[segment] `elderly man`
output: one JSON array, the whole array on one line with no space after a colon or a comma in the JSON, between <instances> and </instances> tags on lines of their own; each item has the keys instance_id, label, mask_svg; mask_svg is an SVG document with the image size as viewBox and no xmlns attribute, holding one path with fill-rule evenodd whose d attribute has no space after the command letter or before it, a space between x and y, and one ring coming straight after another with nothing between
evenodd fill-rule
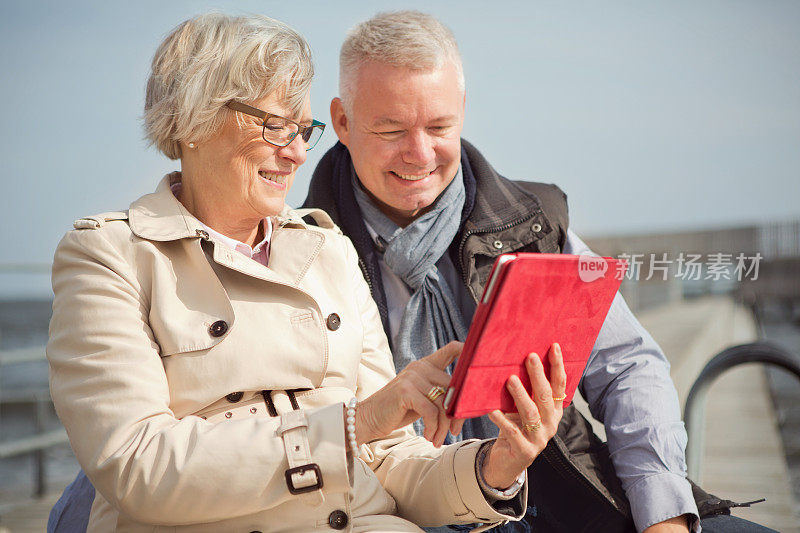
<instances>
[{"instance_id":1,"label":"elderly man","mask_svg":"<svg viewBox=\"0 0 800 533\"><path fill-rule=\"evenodd\" d=\"M592 253L568 228L566 196L554 185L511 181L499 176L477 148L461 139L465 104L465 83L459 52L451 32L431 16L415 12L380 14L350 30L340 55L340 96L331 102L331 120L340 142L325 155L314 173L305 205L324 208L354 243L392 346L397 370L454 339L463 340L495 257L507 252ZM698 526L698 508L685 475L684 449L687 439L665 357L648 333L640 326L618 294L597 341L579 387L595 418L604 422L608 438L607 448L591 431L589 424L573 407L565 413L557 436L530 469L531 488L527 521L535 531L624 531L632 529L650 532L687 531ZM765 531L760 526L726 516L703 522L707 530L734 530ZM492 426L477 418L464 425L463 437L493 437ZM705 514L728 511L725 505L697 489L698 501Z\"/></svg>"}]
</instances>

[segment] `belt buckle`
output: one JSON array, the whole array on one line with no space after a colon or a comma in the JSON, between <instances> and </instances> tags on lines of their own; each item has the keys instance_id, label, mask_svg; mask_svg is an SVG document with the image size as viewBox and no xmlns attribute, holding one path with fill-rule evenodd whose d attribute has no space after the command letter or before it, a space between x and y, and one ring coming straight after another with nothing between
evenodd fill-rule
<instances>
[{"instance_id":1,"label":"belt buckle","mask_svg":"<svg viewBox=\"0 0 800 533\"><path fill-rule=\"evenodd\" d=\"M297 494L301 494L317 490L323 488L323 480L319 466L315 463L309 463L309 464L287 469L285 472L286 483L290 493L294 495ZM317 483L306 487L295 488L292 478L292 475L297 473L302 474L308 471L314 471L317 478Z\"/></svg>"}]
</instances>

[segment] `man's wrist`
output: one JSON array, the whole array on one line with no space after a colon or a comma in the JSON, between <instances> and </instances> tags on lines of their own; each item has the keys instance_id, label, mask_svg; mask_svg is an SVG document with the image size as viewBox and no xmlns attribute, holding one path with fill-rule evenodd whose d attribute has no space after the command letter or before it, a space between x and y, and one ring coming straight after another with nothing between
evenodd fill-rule
<instances>
[{"instance_id":1,"label":"man's wrist","mask_svg":"<svg viewBox=\"0 0 800 533\"><path fill-rule=\"evenodd\" d=\"M626 495L629 501L634 522L638 531L644 531L649 527L674 517L689 516L695 518L699 515L691 486L684 475L670 472L665 472L640 479L631 487L626 490Z\"/></svg>"},{"instance_id":2,"label":"man's wrist","mask_svg":"<svg viewBox=\"0 0 800 533\"><path fill-rule=\"evenodd\" d=\"M690 515L682 515L654 524L643 531L643 533L689 533L689 527L690 519L694 517Z\"/></svg>"}]
</instances>

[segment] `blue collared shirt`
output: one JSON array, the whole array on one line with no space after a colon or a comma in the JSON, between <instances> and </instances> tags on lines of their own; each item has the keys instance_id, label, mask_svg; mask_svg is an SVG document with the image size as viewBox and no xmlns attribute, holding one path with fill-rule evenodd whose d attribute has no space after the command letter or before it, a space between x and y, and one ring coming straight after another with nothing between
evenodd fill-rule
<instances>
[{"instance_id":1,"label":"blue collared shirt","mask_svg":"<svg viewBox=\"0 0 800 533\"><path fill-rule=\"evenodd\" d=\"M685 450L687 439L676 391L669 372L669 363L658 345L632 314L621 295L617 293L597 339L579 387L594 417L604 423L609 448L615 469L630 502L634 521L638 531L670 518L686 514L699 515L686 474ZM579 255L593 253L585 243L570 230L563 253ZM699 531L699 521L695 520L695 531Z\"/></svg>"}]
</instances>

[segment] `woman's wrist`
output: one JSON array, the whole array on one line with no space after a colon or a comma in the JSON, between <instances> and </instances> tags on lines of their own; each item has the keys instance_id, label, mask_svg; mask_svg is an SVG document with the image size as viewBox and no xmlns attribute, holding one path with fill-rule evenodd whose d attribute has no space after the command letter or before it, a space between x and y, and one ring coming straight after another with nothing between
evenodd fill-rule
<instances>
[{"instance_id":1,"label":"woman's wrist","mask_svg":"<svg viewBox=\"0 0 800 533\"><path fill-rule=\"evenodd\" d=\"M505 500L513 498L523 486L526 478L525 470L509 483L492 481L491 477L487 477L487 471L492 470L487 468L488 458L493 442L487 442L480 448L476 457L476 473L479 485L482 490L486 495L499 500Z\"/></svg>"},{"instance_id":2,"label":"woman's wrist","mask_svg":"<svg viewBox=\"0 0 800 533\"><path fill-rule=\"evenodd\" d=\"M491 453L494 441L485 444L479 453L480 457L480 474L483 480L491 487L498 490L504 490L511 487L517 482L520 477L506 472L498 472L496 466L491 461Z\"/></svg>"},{"instance_id":3,"label":"woman's wrist","mask_svg":"<svg viewBox=\"0 0 800 533\"><path fill-rule=\"evenodd\" d=\"M345 431L348 448L355 459L359 456L359 445L356 436L356 422L357 400L354 396L348 403L345 408Z\"/></svg>"},{"instance_id":4,"label":"woman's wrist","mask_svg":"<svg viewBox=\"0 0 800 533\"><path fill-rule=\"evenodd\" d=\"M349 402L345 403L343 414L346 434L348 429L348 425L352 425L356 443L359 445L375 440L369 435L369 426L366 421L368 414L368 409L364 409L368 404L368 399L363 402L357 402L357 405L353 406L352 421L348 421Z\"/></svg>"},{"instance_id":5,"label":"woman's wrist","mask_svg":"<svg viewBox=\"0 0 800 533\"><path fill-rule=\"evenodd\" d=\"M368 418L369 408L369 397L362 402L359 402L355 415L355 432L356 440L359 445L375 440L370 436Z\"/></svg>"}]
</instances>

